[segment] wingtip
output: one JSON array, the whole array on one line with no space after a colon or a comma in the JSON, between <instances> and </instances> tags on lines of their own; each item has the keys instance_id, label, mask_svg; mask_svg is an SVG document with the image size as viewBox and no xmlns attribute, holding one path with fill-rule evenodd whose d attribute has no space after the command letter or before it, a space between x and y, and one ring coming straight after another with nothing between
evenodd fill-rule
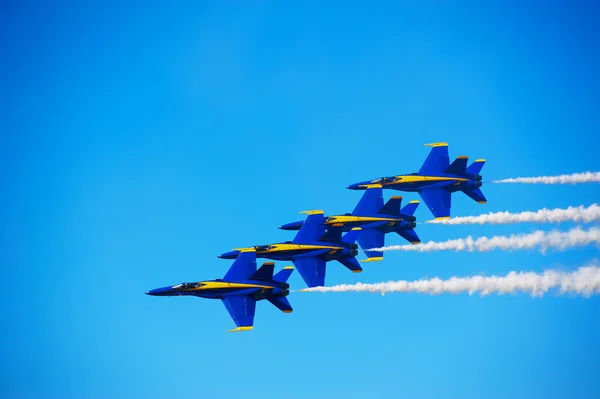
<instances>
[{"instance_id":1,"label":"wingtip","mask_svg":"<svg viewBox=\"0 0 600 399\"><path fill-rule=\"evenodd\" d=\"M293 270L295 269L294 266L287 266L283 267L283 270Z\"/></svg>"},{"instance_id":2,"label":"wingtip","mask_svg":"<svg viewBox=\"0 0 600 399\"><path fill-rule=\"evenodd\" d=\"M281 312L286 313L291 313L294 311L290 309L291 310L284 310Z\"/></svg>"},{"instance_id":3,"label":"wingtip","mask_svg":"<svg viewBox=\"0 0 600 399\"><path fill-rule=\"evenodd\" d=\"M441 217L436 217L435 220L446 220L450 219L450 216L445 216Z\"/></svg>"},{"instance_id":4,"label":"wingtip","mask_svg":"<svg viewBox=\"0 0 600 399\"><path fill-rule=\"evenodd\" d=\"M477 203L481 204L485 204L488 202L486 201L477 201Z\"/></svg>"},{"instance_id":5,"label":"wingtip","mask_svg":"<svg viewBox=\"0 0 600 399\"><path fill-rule=\"evenodd\" d=\"M421 244L421 241L414 241L410 243L413 245Z\"/></svg>"},{"instance_id":6,"label":"wingtip","mask_svg":"<svg viewBox=\"0 0 600 399\"><path fill-rule=\"evenodd\" d=\"M473 162L486 162L486 160L484 159L478 159Z\"/></svg>"},{"instance_id":7,"label":"wingtip","mask_svg":"<svg viewBox=\"0 0 600 399\"><path fill-rule=\"evenodd\" d=\"M382 261L383 259L383 257L372 257L367 259L361 260L358 262L364 263L371 262Z\"/></svg>"},{"instance_id":8,"label":"wingtip","mask_svg":"<svg viewBox=\"0 0 600 399\"><path fill-rule=\"evenodd\" d=\"M420 204L420 200L412 200L408 203L411 204Z\"/></svg>"},{"instance_id":9,"label":"wingtip","mask_svg":"<svg viewBox=\"0 0 600 399\"><path fill-rule=\"evenodd\" d=\"M307 211L301 211L300 214L305 214L309 215L318 214L322 214L324 213L323 210L309 210Z\"/></svg>"},{"instance_id":10,"label":"wingtip","mask_svg":"<svg viewBox=\"0 0 600 399\"><path fill-rule=\"evenodd\" d=\"M424 146L437 147L441 147L448 146L448 143L446 142L434 142L436 143L432 143L424 144Z\"/></svg>"},{"instance_id":11,"label":"wingtip","mask_svg":"<svg viewBox=\"0 0 600 399\"><path fill-rule=\"evenodd\" d=\"M364 271L361 269L355 269L357 270L352 270L353 273L361 273Z\"/></svg>"},{"instance_id":12,"label":"wingtip","mask_svg":"<svg viewBox=\"0 0 600 399\"><path fill-rule=\"evenodd\" d=\"M251 331L253 328L253 326L244 326L240 327L236 327L238 328L228 330L228 332L236 332L247 331Z\"/></svg>"}]
</instances>

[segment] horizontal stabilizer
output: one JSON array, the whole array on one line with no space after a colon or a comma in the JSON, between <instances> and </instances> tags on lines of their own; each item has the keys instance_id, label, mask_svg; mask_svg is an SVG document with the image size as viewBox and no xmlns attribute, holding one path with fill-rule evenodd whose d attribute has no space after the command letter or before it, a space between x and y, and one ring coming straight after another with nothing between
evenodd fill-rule
<instances>
[{"instance_id":1,"label":"horizontal stabilizer","mask_svg":"<svg viewBox=\"0 0 600 399\"><path fill-rule=\"evenodd\" d=\"M393 216L399 216L400 214L400 209L402 200L402 196L393 196L386 202L384 206L379 209L377 213L380 214L388 215Z\"/></svg>"},{"instance_id":2,"label":"horizontal stabilizer","mask_svg":"<svg viewBox=\"0 0 600 399\"><path fill-rule=\"evenodd\" d=\"M286 266L273 277L273 281L281 283L283 283L287 282L287 281L294 270L294 266Z\"/></svg>"},{"instance_id":3,"label":"horizontal stabilizer","mask_svg":"<svg viewBox=\"0 0 600 399\"><path fill-rule=\"evenodd\" d=\"M405 239L412 244L417 244L421 242L420 238L418 236L414 230L415 229L410 229L406 230L402 229L398 229L397 231L396 229L396 233Z\"/></svg>"},{"instance_id":4,"label":"horizontal stabilizer","mask_svg":"<svg viewBox=\"0 0 600 399\"><path fill-rule=\"evenodd\" d=\"M462 175L466 174L466 172L468 157L466 156L458 156L450 165L444 172L445 173L460 175Z\"/></svg>"},{"instance_id":5,"label":"horizontal stabilizer","mask_svg":"<svg viewBox=\"0 0 600 399\"><path fill-rule=\"evenodd\" d=\"M266 299L283 312L285 313L289 313L293 312L291 305L287 299L288 298L282 297L269 297Z\"/></svg>"},{"instance_id":6,"label":"horizontal stabilizer","mask_svg":"<svg viewBox=\"0 0 600 399\"><path fill-rule=\"evenodd\" d=\"M478 159L475 161L469 166L468 167L466 171L467 174L475 175L479 175L485 163L485 159Z\"/></svg>"},{"instance_id":7,"label":"horizontal stabilizer","mask_svg":"<svg viewBox=\"0 0 600 399\"><path fill-rule=\"evenodd\" d=\"M351 257L353 258L344 258L338 259L339 262L352 271L356 273L360 273L363 269L362 268L355 257Z\"/></svg>"},{"instance_id":8,"label":"horizontal stabilizer","mask_svg":"<svg viewBox=\"0 0 600 399\"><path fill-rule=\"evenodd\" d=\"M403 215L409 216L413 216L421 201L417 200L412 200L405 206L399 212Z\"/></svg>"},{"instance_id":9,"label":"horizontal stabilizer","mask_svg":"<svg viewBox=\"0 0 600 399\"><path fill-rule=\"evenodd\" d=\"M267 281L272 281L273 279L274 266L274 262L265 262L250 278L250 280Z\"/></svg>"},{"instance_id":10,"label":"horizontal stabilizer","mask_svg":"<svg viewBox=\"0 0 600 399\"><path fill-rule=\"evenodd\" d=\"M463 190L464 193L475 201L481 204L486 203L487 201L484 195L480 189L478 188L474 188L476 189L467 189Z\"/></svg>"}]
</instances>

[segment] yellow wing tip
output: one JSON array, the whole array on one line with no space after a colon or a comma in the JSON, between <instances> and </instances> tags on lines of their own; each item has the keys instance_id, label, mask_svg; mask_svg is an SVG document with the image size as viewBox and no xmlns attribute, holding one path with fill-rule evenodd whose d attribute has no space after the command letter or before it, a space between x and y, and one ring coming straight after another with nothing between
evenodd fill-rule
<instances>
[{"instance_id":1,"label":"yellow wing tip","mask_svg":"<svg viewBox=\"0 0 600 399\"><path fill-rule=\"evenodd\" d=\"M416 245L421 243L421 241L413 241L415 242L411 242L411 244Z\"/></svg>"},{"instance_id":2,"label":"yellow wing tip","mask_svg":"<svg viewBox=\"0 0 600 399\"><path fill-rule=\"evenodd\" d=\"M352 270L353 273L360 273L364 270L360 269L358 270Z\"/></svg>"},{"instance_id":3,"label":"yellow wing tip","mask_svg":"<svg viewBox=\"0 0 600 399\"><path fill-rule=\"evenodd\" d=\"M322 214L324 213L323 210L309 210L307 211L301 211L300 214L305 214L309 215L318 214Z\"/></svg>"},{"instance_id":4,"label":"yellow wing tip","mask_svg":"<svg viewBox=\"0 0 600 399\"><path fill-rule=\"evenodd\" d=\"M486 162L486 160L484 159L478 159L473 162Z\"/></svg>"},{"instance_id":5,"label":"yellow wing tip","mask_svg":"<svg viewBox=\"0 0 600 399\"><path fill-rule=\"evenodd\" d=\"M293 270L295 269L294 266L286 266L282 269L285 270Z\"/></svg>"},{"instance_id":6,"label":"yellow wing tip","mask_svg":"<svg viewBox=\"0 0 600 399\"><path fill-rule=\"evenodd\" d=\"M420 202L420 200L412 200L408 203L411 204L416 204L414 203L419 204Z\"/></svg>"},{"instance_id":7,"label":"yellow wing tip","mask_svg":"<svg viewBox=\"0 0 600 399\"><path fill-rule=\"evenodd\" d=\"M383 257L372 257L367 259L361 260L359 261L363 263L371 262L382 261L383 259Z\"/></svg>"},{"instance_id":8,"label":"yellow wing tip","mask_svg":"<svg viewBox=\"0 0 600 399\"><path fill-rule=\"evenodd\" d=\"M486 201L476 201L480 204L485 204L488 202Z\"/></svg>"},{"instance_id":9,"label":"yellow wing tip","mask_svg":"<svg viewBox=\"0 0 600 399\"><path fill-rule=\"evenodd\" d=\"M359 227L354 227L356 228L352 228L351 231L360 231L363 229Z\"/></svg>"},{"instance_id":10,"label":"yellow wing tip","mask_svg":"<svg viewBox=\"0 0 600 399\"><path fill-rule=\"evenodd\" d=\"M468 159L468 156L459 156L456 158L461 159Z\"/></svg>"},{"instance_id":11,"label":"yellow wing tip","mask_svg":"<svg viewBox=\"0 0 600 399\"><path fill-rule=\"evenodd\" d=\"M291 313L294 311L292 310L283 310L283 313Z\"/></svg>"},{"instance_id":12,"label":"yellow wing tip","mask_svg":"<svg viewBox=\"0 0 600 399\"><path fill-rule=\"evenodd\" d=\"M447 142L436 142L434 143L424 144L424 146L438 147L442 147L446 146L447 148L448 144Z\"/></svg>"},{"instance_id":13,"label":"yellow wing tip","mask_svg":"<svg viewBox=\"0 0 600 399\"><path fill-rule=\"evenodd\" d=\"M228 330L228 332L234 332L249 331L253 329L253 326L243 326L241 327L236 327L238 328Z\"/></svg>"},{"instance_id":14,"label":"yellow wing tip","mask_svg":"<svg viewBox=\"0 0 600 399\"><path fill-rule=\"evenodd\" d=\"M436 217L435 220L445 220L450 219L450 216L446 216L442 217Z\"/></svg>"}]
</instances>

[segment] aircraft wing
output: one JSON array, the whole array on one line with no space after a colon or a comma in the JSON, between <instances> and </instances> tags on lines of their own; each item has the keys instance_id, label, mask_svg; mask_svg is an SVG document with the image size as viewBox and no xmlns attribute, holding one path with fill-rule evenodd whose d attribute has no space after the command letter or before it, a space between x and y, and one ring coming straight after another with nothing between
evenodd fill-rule
<instances>
[{"instance_id":1,"label":"aircraft wing","mask_svg":"<svg viewBox=\"0 0 600 399\"><path fill-rule=\"evenodd\" d=\"M227 296L222 300L230 315L236 324L237 328L229 331L231 332L252 330L254 317L255 314L256 300L246 295L241 295L237 296Z\"/></svg>"},{"instance_id":2,"label":"aircraft wing","mask_svg":"<svg viewBox=\"0 0 600 399\"><path fill-rule=\"evenodd\" d=\"M451 199L451 193L447 190L443 188L433 188L420 191L419 193L430 210L436 219L439 218L446 218L450 217Z\"/></svg>"},{"instance_id":3,"label":"aircraft wing","mask_svg":"<svg viewBox=\"0 0 600 399\"><path fill-rule=\"evenodd\" d=\"M448 147L447 143L435 143L431 144L427 144L425 145L433 147L430 152L424 163L419 171L419 175L423 175L436 174L444 172L449 166L449 160Z\"/></svg>"},{"instance_id":4,"label":"aircraft wing","mask_svg":"<svg viewBox=\"0 0 600 399\"><path fill-rule=\"evenodd\" d=\"M378 187L370 187L366 189L363 195L357 204L352 213L352 215L359 216L368 216L376 214L384 205L383 201L383 197L381 185L376 186Z\"/></svg>"},{"instance_id":5,"label":"aircraft wing","mask_svg":"<svg viewBox=\"0 0 600 399\"><path fill-rule=\"evenodd\" d=\"M304 280L308 287L324 286L325 275L326 267L326 262L320 258L312 257L303 257L295 259L293 262L296 268Z\"/></svg>"},{"instance_id":6,"label":"aircraft wing","mask_svg":"<svg viewBox=\"0 0 600 399\"><path fill-rule=\"evenodd\" d=\"M362 249L365 250L365 253L368 258L378 258L383 257L383 252L379 251L368 251L369 249L376 248L380 248L384 246L384 233L378 230L370 228L362 230L359 235L357 240Z\"/></svg>"},{"instance_id":7,"label":"aircraft wing","mask_svg":"<svg viewBox=\"0 0 600 399\"><path fill-rule=\"evenodd\" d=\"M322 211L309 211L308 215L297 234L294 238L292 242L295 243L309 243L318 241L325 233L324 216Z\"/></svg>"},{"instance_id":8,"label":"aircraft wing","mask_svg":"<svg viewBox=\"0 0 600 399\"><path fill-rule=\"evenodd\" d=\"M256 253L253 247L252 249L243 249L235 260L230 268L225 275L223 279L226 281L238 281L247 279L257 271L256 258Z\"/></svg>"}]
</instances>

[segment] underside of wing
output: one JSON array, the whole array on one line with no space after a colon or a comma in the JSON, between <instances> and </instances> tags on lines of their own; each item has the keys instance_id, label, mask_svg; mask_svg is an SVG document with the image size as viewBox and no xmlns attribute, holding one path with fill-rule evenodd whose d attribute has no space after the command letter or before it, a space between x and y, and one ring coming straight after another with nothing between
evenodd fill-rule
<instances>
[{"instance_id":1,"label":"underside of wing","mask_svg":"<svg viewBox=\"0 0 600 399\"><path fill-rule=\"evenodd\" d=\"M238 296L232 296L226 297L222 300L230 315L236 324L237 328L233 330L229 330L230 332L251 330L253 326L253 322L255 314L256 301L251 297L244 295L240 295Z\"/></svg>"},{"instance_id":2,"label":"underside of wing","mask_svg":"<svg viewBox=\"0 0 600 399\"><path fill-rule=\"evenodd\" d=\"M451 193L447 190L443 188L434 188L430 189L424 190L419 193L430 210L436 219L441 218L450 218L451 200Z\"/></svg>"},{"instance_id":3,"label":"underside of wing","mask_svg":"<svg viewBox=\"0 0 600 399\"><path fill-rule=\"evenodd\" d=\"M299 258L293 261L294 265L304 280L308 287L324 286L326 267L326 262L320 258L312 257L307 257L305 258Z\"/></svg>"}]
</instances>

